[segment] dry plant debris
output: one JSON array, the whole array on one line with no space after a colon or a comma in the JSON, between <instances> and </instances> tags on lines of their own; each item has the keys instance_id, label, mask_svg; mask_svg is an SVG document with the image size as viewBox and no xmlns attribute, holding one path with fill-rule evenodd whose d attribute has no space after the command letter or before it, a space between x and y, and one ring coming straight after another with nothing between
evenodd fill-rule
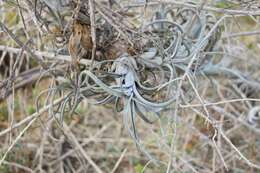
<instances>
[{"instance_id":1,"label":"dry plant debris","mask_svg":"<svg viewBox=\"0 0 260 173\"><path fill-rule=\"evenodd\" d=\"M228 22L237 15L249 15L252 21L259 25L259 10L253 12L248 9L257 9L255 3L246 6L239 5L235 2L228 2L228 6L234 5L233 9L218 8L227 5L219 3L214 7L207 6L206 0L200 3L173 1L131 3L127 1L117 2L113 0L108 2L88 0L88 1L59 0L23 1L18 1L2 2L1 14L8 8L18 9L20 22L16 27L5 19L8 15L1 17L0 26L2 30L0 37L8 36L13 40L8 44L0 42L1 57L0 62L1 72L4 80L0 84L0 102L15 95L14 91L31 83L39 83L41 79L48 78L52 79L47 89L40 92L37 96L36 103L37 111L29 117L0 132L0 136L4 136L16 128L28 123L3 154L0 164L5 164L7 156L28 129L39 117L44 112L48 111L48 120L44 134L44 138L37 153L37 158L39 165L35 167L38 172L54 171L60 166L59 170L65 172L76 172L75 167L78 167L77 172L82 172L87 163L97 172L103 172L94 160L85 152L84 148L89 142L85 144L77 138L66 121L66 117L72 116L83 102L87 102L93 105L113 106L114 110L123 115L123 125L133 139L136 145L148 158L147 166L152 162L156 165L163 165L166 172L180 171L207 172L219 172L230 169L236 171L235 166L230 162L229 149L253 170L260 170L259 157L252 161L233 142L229 134L237 128L248 128L253 137L259 136L259 119L260 113L259 102L260 80L255 76L259 75L259 65L253 63L251 68L256 68L256 75L239 68L235 68L236 60L232 61L230 57L240 55L232 53L242 51L238 48L231 48L231 38L243 35L258 35L258 31L242 33L235 35L222 35L229 29ZM138 117L148 124L154 134L158 133L162 135L159 151L153 150L146 144L145 131L138 130L147 128L141 126ZM213 156L204 156L212 158L212 165L201 166L200 162L209 164L197 155L204 150L200 148L193 155L195 159L188 155L189 150L199 143L198 141L203 141L214 150ZM57 163L54 158L51 163L43 163L43 154L61 158L62 163ZM128 150L124 150L115 165L111 170L115 172ZM48 137L50 143L57 141L57 147L48 151L43 147L51 144L46 144ZM62 154L71 152L67 150L78 150L80 156L67 157ZM31 64L29 58L33 58L40 67ZM61 150L58 156L53 153L58 146ZM183 131L179 130L177 125L185 126ZM47 129L60 129L49 133ZM77 149L69 148L71 142ZM35 27L32 29L28 27L32 22ZM79 132L83 127L73 129ZM33 173L28 167L23 169ZM53 126L55 119L58 127ZM240 170L245 170L243 163ZM17 14L9 13L15 18ZM221 16L213 12L223 13ZM154 126L159 123L159 127Z\"/></svg>"}]
</instances>

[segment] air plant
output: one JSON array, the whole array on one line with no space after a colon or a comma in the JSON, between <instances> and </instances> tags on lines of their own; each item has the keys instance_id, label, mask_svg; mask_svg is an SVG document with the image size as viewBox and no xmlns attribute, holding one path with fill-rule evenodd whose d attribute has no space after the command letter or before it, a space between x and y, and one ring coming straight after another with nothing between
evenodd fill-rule
<instances>
[{"instance_id":1,"label":"air plant","mask_svg":"<svg viewBox=\"0 0 260 173\"><path fill-rule=\"evenodd\" d=\"M122 52L120 56L115 59L99 61L94 63L91 68L87 67L79 72L76 80L66 80L71 82L66 84L61 82L51 94L54 95L62 91L68 94L58 108L55 114L59 113L61 125L65 110L73 112L79 103L84 99L93 100L90 102L97 105L108 104L114 104L116 110L123 113L124 124L130 135L135 141L138 147L142 147L137 131L136 124L136 117L138 116L148 123L153 123L149 116L153 115L157 118L160 118L160 114L164 111L171 109L178 96L177 92L186 93L182 97L189 94L194 96L189 88L183 86L178 91L178 85L180 84L182 74L188 73L196 85L196 77L206 72L207 66L211 61L212 56L203 56L203 52L213 50L218 40L220 30L214 24L216 21L214 15L207 12L199 12L190 8L182 8L172 9L163 7L152 16L150 21L140 28L136 28L137 36L141 41L141 46L132 56L127 52Z\"/></svg>"}]
</instances>

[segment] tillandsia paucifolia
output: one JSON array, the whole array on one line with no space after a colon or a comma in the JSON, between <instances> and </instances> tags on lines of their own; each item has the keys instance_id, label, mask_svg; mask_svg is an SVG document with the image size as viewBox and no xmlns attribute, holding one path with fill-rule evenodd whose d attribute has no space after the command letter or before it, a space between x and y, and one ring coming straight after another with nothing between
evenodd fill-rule
<instances>
[{"instance_id":1,"label":"tillandsia paucifolia","mask_svg":"<svg viewBox=\"0 0 260 173\"><path fill-rule=\"evenodd\" d=\"M110 69L105 72L85 70L81 72L81 76L85 75L88 76L92 84L88 80L82 83L87 82L84 86L89 86L87 90L95 95L101 94L98 100L95 104L115 104L116 109L123 112L124 125L128 129L129 133L134 139L138 147L143 148L138 135L136 125L136 118L138 114L146 123L152 123L151 114L158 118L163 111L169 109L176 98L172 90L176 89L180 79L180 74L186 70L189 62L194 55L193 51L199 47L203 51L207 45L208 41L201 43L202 39L207 35L207 30L210 25L207 20L207 12L199 13L192 9L172 9L162 6L159 11L155 13L151 20L141 29L144 34L148 33L154 36L148 39L148 44L144 46L143 52L133 56L127 53L123 54L116 59L110 62ZM196 75L196 63L189 72ZM101 62L98 64L109 64L109 62ZM85 98L89 98L86 94L83 94ZM109 78L115 78L112 80L105 80ZM213 42L211 46L215 46ZM155 44L160 43L161 45Z\"/></svg>"},{"instance_id":2,"label":"tillandsia paucifolia","mask_svg":"<svg viewBox=\"0 0 260 173\"><path fill-rule=\"evenodd\" d=\"M138 29L145 40L145 44L133 55L127 52L112 60L108 60L101 61L95 64L92 70L85 69L79 73L79 88L76 95L81 99L94 99L93 104L114 104L116 110L123 112L124 125L128 129L129 133L134 139L139 147L143 148L137 132L136 121L136 117L138 116L148 123L153 123L154 119L151 118L151 113L154 117L159 118L162 112L171 108L172 104L176 101L177 97L176 91L180 82L182 74L188 73L196 88L197 82L197 77L203 73L210 73L210 70L222 69L223 72L229 73L227 69L220 68L219 64L214 64L212 60L212 56L204 56L204 53L212 51L219 39L220 33L219 26L215 27L217 20L215 16L208 12L185 7L177 8L172 8L162 4L160 9L154 13L150 20L143 27ZM181 90L184 90L182 97L188 96L192 99L195 95L191 88L182 86ZM233 76L244 78L238 73L233 73Z\"/></svg>"}]
</instances>

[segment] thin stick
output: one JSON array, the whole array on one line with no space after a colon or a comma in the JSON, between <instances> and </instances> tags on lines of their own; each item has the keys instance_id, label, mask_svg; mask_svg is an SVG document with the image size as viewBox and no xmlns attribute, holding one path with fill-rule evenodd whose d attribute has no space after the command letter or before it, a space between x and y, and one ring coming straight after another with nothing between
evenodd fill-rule
<instances>
[{"instance_id":1,"label":"thin stick","mask_svg":"<svg viewBox=\"0 0 260 173\"><path fill-rule=\"evenodd\" d=\"M35 50L34 53L35 55L43 57L50 59L57 60L67 61L70 62L72 61L70 56L68 55L62 55L56 54L52 52L43 51L39 51ZM20 48L15 48L7 46L1 45L0 46L0 50L5 51L12 53L18 54L22 49ZM80 64L86 65L90 65L91 63L91 61L90 60L82 59L80 60ZM26 51L25 53L27 53Z\"/></svg>"},{"instance_id":2,"label":"thin stick","mask_svg":"<svg viewBox=\"0 0 260 173\"><path fill-rule=\"evenodd\" d=\"M244 156L230 140L224 133L221 129L218 129L221 134L221 135L231 147L231 148L235 150L242 160L244 160L248 165L258 169L260 169L260 165L257 165L253 163Z\"/></svg>"},{"instance_id":3,"label":"thin stick","mask_svg":"<svg viewBox=\"0 0 260 173\"><path fill-rule=\"evenodd\" d=\"M31 52L31 48L30 48L25 44L18 38L5 26L5 24L0 21L0 26L4 32L6 32L9 36L9 37L15 41L19 46L24 48L24 50L25 50L31 55L36 58L36 59L42 67L46 69L47 68L48 68L44 62L43 61L42 57L41 57L37 55L32 51Z\"/></svg>"},{"instance_id":4,"label":"thin stick","mask_svg":"<svg viewBox=\"0 0 260 173\"><path fill-rule=\"evenodd\" d=\"M219 155L220 159L223 164L224 168L228 171L228 166L227 166L225 161L220 151L218 146L217 145L215 141L215 139L217 135L217 131L215 128L215 132L213 138L212 136L212 141L214 145L212 146L214 146L216 150L218 155Z\"/></svg>"},{"instance_id":5,"label":"thin stick","mask_svg":"<svg viewBox=\"0 0 260 173\"><path fill-rule=\"evenodd\" d=\"M34 122L39 116L40 115L44 112L46 111L51 107L57 104L63 100L63 98L60 98L56 100L52 103L54 104L51 104L47 106L46 106L37 112L36 112L30 116L33 117L26 127L22 130L20 134L18 135L14 141L9 147L3 156L0 161L0 166L2 165L4 161L8 154L14 146L24 134L31 126ZM14 127L15 125L10 128L10 132Z\"/></svg>"},{"instance_id":6,"label":"thin stick","mask_svg":"<svg viewBox=\"0 0 260 173\"><path fill-rule=\"evenodd\" d=\"M30 121L34 121L32 120L35 119L40 115L45 112L52 106L54 106L60 103L63 99L64 98L61 98L56 100L52 103L54 104L50 104L41 109L37 112L36 112L29 116L24 119L18 123L15 124L11 127L4 130L0 132L0 137L6 134L7 133L8 133L14 129L17 128Z\"/></svg>"},{"instance_id":7,"label":"thin stick","mask_svg":"<svg viewBox=\"0 0 260 173\"><path fill-rule=\"evenodd\" d=\"M100 173L104 173L103 172L91 158L91 157L87 155L87 154L80 144L79 143L76 137L71 131L66 123L64 123L64 129L72 139L72 140L76 146L82 154L85 159L89 162L89 164L93 166L93 167L96 171L96 172Z\"/></svg>"},{"instance_id":8,"label":"thin stick","mask_svg":"<svg viewBox=\"0 0 260 173\"><path fill-rule=\"evenodd\" d=\"M102 141L109 142L109 139L101 138L96 138L100 135L112 125L114 123L109 122L106 126L102 127L99 131L92 136L86 140L84 140L84 142L82 144L83 147L87 145L88 144L93 141L96 142ZM56 164L58 162L63 160L68 156L72 154L72 153L77 151L78 149L76 148L74 148L68 151L57 159L50 163L50 165Z\"/></svg>"},{"instance_id":9,"label":"thin stick","mask_svg":"<svg viewBox=\"0 0 260 173\"><path fill-rule=\"evenodd\" d=\"M89 10L90 14L91 30L91 37L93 44L92 51L91 62L91 66L92 66L94 62L94 58L96 53L96 29L95 16L94 9L95 9L93 0L89 0Z\"/></svg>"},{"instance_id":10,"label":"thin stick","mask_svg":"<svg viewBox=\"0 0 260 173\"><path fill-rule=\"evenodd\" d=\"M204 6L199 10L210 11L220 13L222 13L232 15L257 15L255 16L260 15L260 10L252 11L254 10L248 10L250 11L244 10L239 10L227 9L212 7L208 6ZM147 6L155 6L161 3L170 4L174 5L176 7L183 7L196 8L200 7L197 5L193 5L195 4L181 2L169 0L162 0L159 2L151 2L147 3ZM135 3L137 4L132 4L128 6L124 7L126 8L132 7L143 7L144 5L144 3Z\"/></svg>"},{"instance_id":11,"label":"thin stick","mask_svg":"<svg viewBox=\"0 0 260 173\"><path fill-rule=\"evenodd\" d=\"M122 161L127 151L127 148L125 148L120 157L116 163L114 167L111 172L111 173L115 173L115 172Z\"/></svg>"},{"instance_id":12,"label":"thin stick","mask_svg":"<svg viewBox=\"0 0 260 173\"><path fill-rule=\"evenodd\" d=\"M196 104L184 105L180 105L181 108L185 108L198 107L209 106L213 106L223 104L237 102L251 101L260 102L260 99L250 98L243 98L239 99L234 99L221 101L213 103Z\"/></svg>"},{"instance_id":13,"label":"thin stick","mask_svg":"<svg viewBox=\"0 0 260 173\"><path fill-rule=\"evenodd\" d=\"M33 173L34 171L33 170L18 163L5 161L4 160L3 164L11 166L25 171L28 172Z\"/></svg>"},{"instance_id":14,"label":"thin stick","mask_svg":"<svg viewBox=\"0 0 260 173\"><path fill-rule=\"evenodd\" d=\"M222 39L230 38L244 36L249 36L260 35L260 31L249 31L247 32L241 32L229 34L225 36L222 37Z\"/></svg>"}]
</instances>

